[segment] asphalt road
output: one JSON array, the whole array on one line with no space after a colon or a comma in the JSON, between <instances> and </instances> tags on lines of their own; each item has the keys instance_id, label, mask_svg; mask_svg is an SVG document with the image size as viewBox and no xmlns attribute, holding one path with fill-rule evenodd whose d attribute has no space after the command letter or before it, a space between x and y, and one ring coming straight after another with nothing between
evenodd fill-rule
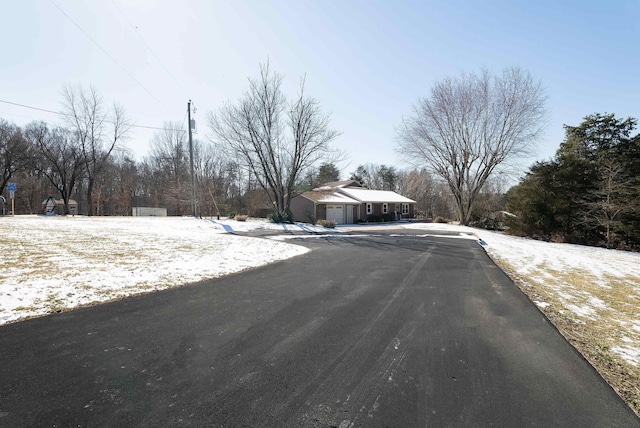
<instances>
[{"instance_id":1,"label":"asphalt road","mask_svg":"<svg viewBox=\"0 0 640 428\"><path fill-rule=\"evenodd\" d=\"M61 314L0 327L0 427L164 426L169 427L524 427L636 427L640 422L597 373L565 340L474 241L443 237L377 235L300 240L314 251L294 259L228 277Z\"/></svg>"}]
</instances>

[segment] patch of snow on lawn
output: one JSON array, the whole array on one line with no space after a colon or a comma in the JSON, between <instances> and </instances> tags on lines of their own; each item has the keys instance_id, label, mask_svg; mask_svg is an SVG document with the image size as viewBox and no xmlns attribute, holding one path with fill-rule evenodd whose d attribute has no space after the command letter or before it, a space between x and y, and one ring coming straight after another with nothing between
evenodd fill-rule
<instances>
[{"instance_id":1,"label":"patch of snow on lawn","mask_svg":"<svg viewBox=\"0 0 640 428\"><path fill-rule=\"evenodd\" d=\"M618 354L625 360L631 364L635 366L640 365L640 347L622 346L611 347L611 351L612 351Z\"/></svg>"},{"instance_id":2,"label":"patch of snow on lawn","mask_svg":"<svg viewBox=\"0 0 640 428\"><path fill-rule=\"evenodd\" d=\"M566 304L566 308L570 310L574 313L580 317L591 318L596 314L595 310L591 307L586 305L580 306L579 306L572 304Z\"/></svg>"},{"instance_id":3,"label":"patch of snow on lawn","mask_svg":"<svg viewBox=\"0 0 640 428\"><path fill-rule=\"evenodd\" d=\"M538 307L542 309L546 308L550 306L550 304L546 302L536 300L534 302Z\"/></svg>"}]
</instances>

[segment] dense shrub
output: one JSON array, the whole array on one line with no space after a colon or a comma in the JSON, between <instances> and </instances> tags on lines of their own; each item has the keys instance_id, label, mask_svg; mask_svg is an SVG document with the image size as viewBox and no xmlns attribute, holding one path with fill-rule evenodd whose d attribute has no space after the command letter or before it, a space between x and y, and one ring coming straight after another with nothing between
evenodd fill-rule
<instances>
[{"instance_id":1,"label":"dense shrub","mask_svg":"<svg viewBox=\"0 0 640 428\"><path fill-rule=\"evenodd\" d=\"M248 218L250 216L246 215L243 215L239 214L234 217L235 220L241 222L245 222Z\"/></svg>"},{"instance_id":2,"label":"dense shrub","mask_svg":"<svg viewBox=\"0 0 640 428\"><path fill-rule=\"evenodd\" d=\"M294 222L294 218L292 213L290 212L275 212L268 215L268 220L273 223L292 223Z\"/></svg>"},{"instance_id":3,"label":"dense shrub","mask_svg":"<svg viewBox=\"0 0 640 428\"><path fill-rule=\"evenodd\" d=\"M447 219L440 216L436 216L436 218L432 221L435 223L448 223L451 222Z\"/></svg>"},{"instance_id":4,"label":"dense shrub","mask_svg":"<svg viewBox=\"0 0 640 428\"><path fill-rule=\"evenodd\" d=\"M231 219L235 218L236 214L236 212L235 211L231 211L227 213L227 217L230 219Z\"/></svg>"},{"instance_id":5,"label":"dense shrub","mask_svg":"<svg viewBox=\"0 0 640 428\"><path fill-rule=\"evenodd\" d=\"M323 227L328 228L335 228L337 224L335 221L331 220L327 220L321 219L322 220L318 220L316 224Z\"/></svg>"}]
</instances>

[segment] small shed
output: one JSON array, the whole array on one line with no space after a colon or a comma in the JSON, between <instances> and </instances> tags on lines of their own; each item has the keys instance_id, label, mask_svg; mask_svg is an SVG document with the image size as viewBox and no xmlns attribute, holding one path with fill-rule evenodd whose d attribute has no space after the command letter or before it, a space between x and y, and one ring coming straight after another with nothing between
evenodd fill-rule
<instances>
[{"instance_id":1,"label":"small shed","mask_svg":"<svg viewBox=\"0 0 640 428\"><path fill-rule=\"evenodd\" d=\"M42 202L43 213L47 215L65 215L65 207L63 199L55 198L50 196ZM69 214L73 215L77 215L78 209L78 204L74 199L69 199L68 206L69 204Z\"/></svg>"},{"instance_id":2,"label":"small shed","mask_svg":"<svg viewBox=\"0 0 640 428\"><path fill-rule=\"evenodd\" d=\"M132 207L132 216L150 216L167 217L167 208L147 207Z\"/></svg>"}]
</instances>

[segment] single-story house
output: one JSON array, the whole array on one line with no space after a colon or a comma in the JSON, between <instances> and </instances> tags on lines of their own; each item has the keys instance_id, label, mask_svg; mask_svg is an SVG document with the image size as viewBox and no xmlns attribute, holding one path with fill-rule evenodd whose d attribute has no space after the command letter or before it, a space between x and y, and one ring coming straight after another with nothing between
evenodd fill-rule
<instances>
[{"instance_id":1,"label":"single-story house","mask_svg":"<svg viewBox=\"0 0 640 428\"><path fill-rule=\"evenodd\" d=\"M65 211L64 200L56 198L50 196L42 202L42 206L44 214L51 215L66 215ZM73 215L77 215L78 208L78 204L74 199L69 199L68 205L69 207L69 214Z\"/></svg>"},{"instance_id":2,"label":"single-story house","mask_svg":"<svg viewBox=\"0 0 640 428\"><path fill-rule=\"evenodd\" d=\"M392 191L372 190L366 188L354 180L328 183L313 190L296 195L291 200L290 208L296 220L315 222L319 220L332 220L339 224L350 224L359 222L399 220L405 218L413 218L417 202Z\"/></svg>"}]
</instances>

